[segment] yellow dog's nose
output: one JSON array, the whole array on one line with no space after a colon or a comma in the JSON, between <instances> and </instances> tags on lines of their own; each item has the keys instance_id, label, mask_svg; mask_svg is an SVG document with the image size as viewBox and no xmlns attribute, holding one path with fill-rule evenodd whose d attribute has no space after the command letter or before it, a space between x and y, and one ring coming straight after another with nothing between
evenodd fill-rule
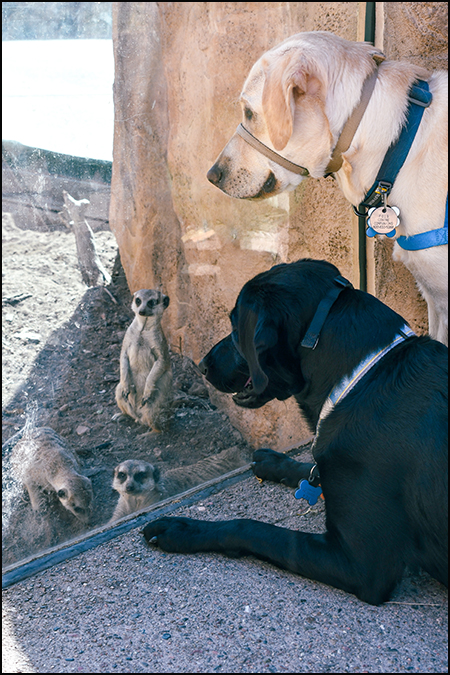
<instances>
[{"instance_id":1,"label":"yellow dog's nose","mask_svg":"<svg viewBox=\"0 0 450 675\"><path fill-rule=\"evenodd\" d=\"M207 179L213 184L217 186L218 186L222 177L222 171L218 164L216 162L207 173Z\"/></svg>"}]
</instances>

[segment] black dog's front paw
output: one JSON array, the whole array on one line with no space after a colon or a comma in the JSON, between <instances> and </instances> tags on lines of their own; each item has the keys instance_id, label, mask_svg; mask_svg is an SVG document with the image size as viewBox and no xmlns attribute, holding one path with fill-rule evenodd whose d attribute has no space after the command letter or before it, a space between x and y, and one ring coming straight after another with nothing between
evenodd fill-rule
<instances>
[{"instance_id":1,"label":"black dog's front paw","mask_svg":"<svg viewBox=\"0 0 450 675\"><path fill-rule=\"evenodd\" d=\"M301 479L308 478L311 469L313 465L308 463L303 463L297 462L284 454L265 448L254 451L253 458L252 469L256 476L264 480L268 480L284 484L290 487L296 487Z\"/></svg>"},{"instance_id":2,"label":"black dog's front paw","mask_svg":"<svg viewBox=\"0 0 450 675\"><path fill-rule=\"evenodd\" d=\"M205 550L206 534L209 529L211 524L203 521L199 521L188 518L180 517L166 517L151 522L146 525L143 531L144 537L148 544L152 544L167 552L184 553L192 553Z\"/></svg>"},{"instance_id":3,"label":"black dog's front paw","mask_svg":"<svg viewBox=\"0 0 450 675\"><path fill-rule=\"evenodd\" d=\"M267 448L262 448L255 451L253 455L252 469L256 476L264 480L268 480L276 482L281 482L283 478L287 475L292 460L288 458L283 454Z\"/></svg>"}]
</instances>

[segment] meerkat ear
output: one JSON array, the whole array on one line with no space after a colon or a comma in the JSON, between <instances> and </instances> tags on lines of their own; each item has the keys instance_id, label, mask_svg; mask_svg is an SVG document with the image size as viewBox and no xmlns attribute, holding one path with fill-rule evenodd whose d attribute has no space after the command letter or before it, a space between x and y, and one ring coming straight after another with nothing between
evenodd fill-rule
<instances>
[{"instance_id":1,"label":"meerkat ear","mask_svg":"<svg viewBox=\"0 0 450 675\"><path fill-rule=\"evenodd\" d=\"M163 304L164 308L167 308L169 306L170 300L169 296L163 295Z\"/></svg>"},{"instance_id":2,"label":"meerkat ear","mask_svg":"<svg viewBox=\"0 0 450 675\"><path fill-rule=\"evenodd\" d=\"M160 472L159 468L155 467L154 466L153 474L153 478L156 484L159 481L160 477Z\"/></svg>"}]
</instances>

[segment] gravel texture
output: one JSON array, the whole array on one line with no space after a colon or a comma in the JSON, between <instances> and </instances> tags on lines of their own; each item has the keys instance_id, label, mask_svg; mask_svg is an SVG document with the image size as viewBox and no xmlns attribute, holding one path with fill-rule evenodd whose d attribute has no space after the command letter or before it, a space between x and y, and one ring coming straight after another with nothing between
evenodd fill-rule
<instances>
[{"instance_id":1,"label":"gravel texture","mask_svg":"<svg viewBox=\"0 0 450 675\"><path fill-rule=\"evenodd\" d=\"M252 558L230 559L217 554L173 555L145 545L140 527L9 587L3 593L3 672L106 672L161 673L174 672L231 673L254 672L447 672L447 590L425 574L407 574L390 602L378 607L366 605L353 596L284 571ZM213 495L177 509L174 514L212 520L240 517L252 517L288 527L320 532L324 525L324 504L311 507L295 500L291 489L249 477Z\"/></svg>"}]
</instances>

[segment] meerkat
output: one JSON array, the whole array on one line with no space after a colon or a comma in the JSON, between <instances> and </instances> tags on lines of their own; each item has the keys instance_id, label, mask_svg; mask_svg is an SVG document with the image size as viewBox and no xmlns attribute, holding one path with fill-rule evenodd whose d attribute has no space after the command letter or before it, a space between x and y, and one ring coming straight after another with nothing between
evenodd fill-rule
<instances>
[{"instance_id":1,"label":"meerkat","mask_svg":"<svg viewBox=\"0 0 450 675\"><path fill-rule=\"evenodd\" d=\"M127 330L123 341L120 358L120 381L116 389L116 402L122 413L130 416L140 423L149 427L154 431L162 431L168 424L172 415L173 390L171 365L168 344L161 326L161 318L170 301L168 297L159 291L150 289L141 289L134 294L132 304L135 318Z\"/></svg>"},{"instance_id":2,"label":"meerkat","mask_svg":"<svg viewBox=\"0 0 450 675\"><path fill-rule=\"evenodd\" d=\"M28 433L23 435L22 439L16 444L12 452L11 463L14 475L27 489L33 511L39 511L44 510L45 492L55 492L61 504L81 522L87 524L90 518L93 498L92 485L90 480L79 473L79 465L75 455L63 438L50 428L42 427L33 429Z\"/></svg>"},{"instance_id":3,"label":"meerkat","mask_svg":"<svg viewBox=\"0 0 450 675\"><path fill-rule=\"evenodd\" d=\"M110 522L145 508L171 496L178 494L245 464L246 460L238 446L234 446L217 454L203 459L194 464L169 470L162 475L151 463L141 460L128 459L123 462L115 468L112 486L119 494L119 499Z\"/></svg>"},{"instance_id":4,"label":"meerkat","mask_svg":"<svg viewBox=\"0 0 450 675\"><path fill-rule=\"evenodd\" d=\"M159 489L163 499L185 491L206 481L216 478L225 473L244 465L247 461L242 452L238 446L233 446L213 455L209 456L200 460L193 464L172 469L162 474L159 483Z\"/></svg>"},{"instance_id":5,"label":"meerkat","mask_svg":"<svg viewBox=\"0 0 450 675\"><path fill-rule=\"evenodd\" d=\"M159 471L151 464L142 460L128 459L115 467L112 485L113 489L119 493L119 500L115 508L111 521L114 521L157 502L161 499L161 494L157 485L159 478Z\"/></svg>"}]
</instances>

